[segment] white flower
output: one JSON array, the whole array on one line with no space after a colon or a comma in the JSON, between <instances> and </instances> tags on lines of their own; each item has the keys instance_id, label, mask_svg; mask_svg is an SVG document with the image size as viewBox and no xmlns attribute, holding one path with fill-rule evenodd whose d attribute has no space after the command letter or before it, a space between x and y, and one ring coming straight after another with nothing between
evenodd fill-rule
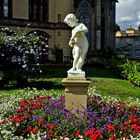
<instances>
[{"instance_id":1,"label":"white flower","mask_svg":"<svg viewBox=\"0 0 140 140\"><path fill-rule=\"evenodd\" d=\"M65 140L71 140L67 137L65 138L63 139Z\"/></svg>"},{"instance_id":2,"label":"white flower","mask_svg":"<svg viewBox=\"0 0 140 140\"><path fill-rule=\"evenodd\" d=\"M25 64L21 66L24 68L26 68L27 65Z\"/></svg>"}]
</instances>

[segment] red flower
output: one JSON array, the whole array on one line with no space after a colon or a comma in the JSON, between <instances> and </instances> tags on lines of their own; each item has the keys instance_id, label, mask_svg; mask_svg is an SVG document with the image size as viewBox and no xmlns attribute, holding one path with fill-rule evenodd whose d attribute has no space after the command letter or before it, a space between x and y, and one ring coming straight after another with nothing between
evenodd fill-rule
<instances>
[{"instance_id":1,"label":"red flower","mask_svg":"<svg viewBox=\"0 0 140 140\"><path fill-rule=\"evenodd\" d=\"M80 135L80 131L77 131L75 135L77 137L81 136Z\"/></svg>"},{"instance_id":2,"label":"red flower","mask_svg":"<svg viewBox=\"0 0 140 140\"><path fill-rule=\"evenodd\" d=\"M111 140L116 140L116 134L115 133L108 139Z\"/></svg>"},{"instance_id":3,"label":"red flower","mask_svg":"<svg viewBox=\"0 0 140 140\"><path fill-rule=\"evenodd\" d=\"M54 127L53 123L52 125L51 123L49 126L50 129L53 129Z\"/></svg>"},{"instance_id":4,"label":"red flower","mask_svg":"<svg viewBox=\"0 0 140 140\"><path fill-rule=\"evenodd\" d=\"M140 126L137 126L137 128L135 130L136 133L139 134L140 134Z\"/></svg>"},{"instance_id":5,"label":"red flower","mask_svg":"<svg viewBox=\"0 0 140 140\"><path fill-rule=\"evenodd\" d=\"M97 140L98 138L98 134L92 134L90 138L90 140Z\"/></svg>"},{"instance_id":6,"label":"red flower","mask_svg":"<svg viewBox=\"0 0 140 140\"><path fill-rule=\"evenodd\" d=\"M140 134L140 126L139 126L135 124L134 124L130 127L133 129L134 129L137 134Z\"/></svg>"},{"instance_id":7,"label":"red flower","mask_svg":"<svg viewBox=\"0 0 140 140\"><path fill-rule=\"evenodd\" d=\"M33 134L37 134L38 132L38 127L34 127L36 128L32 128L34 129L32 130Z\"/></svg>"},{"instance_id":8,"label":"red flower","mask_svg":"<svg viewBox=\"0 0 140 140\"><path fill-rule=\"evenodd\" d=\"M98 137L102 138L102 136L100 130L97 130L96 132L98 135Z\"/></svg>"},{"instance_id":9,"label":"red flower","mask_svg":"<svg viewBox=\"0 0 140 140\"><path fill-rule=\"evenodd\" d=\"M40 119L38 123L38 127L39 126L44 123L44 120L42 119Z\"/></svg>"},{"instance_id":10,"label":"red flower","mask_svg":"<svg viewBox=\"0 0 140 140\"><path fill-rule=\"evenodd\" d=\"M0 122L0 125L4 124L8 121L4 120Z\"/></svg>"},{"instance_id":11,"label":"red flower","mask_svg":"<svg viewBox=\"0 0 140 140\"><path fill-rule=\"evenodd\" d=\"M132 123L136 123L138 121L136 117L134 115L130 115L130 120Z\"/></svg>"},{"instance_id":12,"label":"red flower","mask_svg":"<svg viewBox=\"0 0 140 140\"><path fill-rule=\"evenodd\" d=\"M33 109L39 108L41 106L39 104L35 102L35 103L32 104Z\"/></svg>"},{"instance_id":13,"label":"red flower","mask_svg":"<svg viewBox=\"0 0 140 140\"><path fill-rule=\"evenodd\" d=\"M119 128L121 131L125 130L125 127L124 126L120 126Z\"/></svg>"},{"instance_id":14,"label":"red flower","mask_svg":"<svg viewBox=\"0 0 140 140\"><path fill-rule=\"evenodd\" d=\"M98 138L102 138L102 136L100 130L97 130L97 131L92 134L91 133L90 140L97 140Z\"/></svg>"},{"instance_id":15,"label":"red flower","mask_svg":"<svg viewBox=\"0 0 140 140\"><path fill-rule=\"evenodd\" d=\"M108 128L108 132L112 132L114 128L113 126L109 124L107 127Z\"/></svg>"},{"instance_id":16,"label":"red flower","mask_svg":"<svg viewBox=\"0 0 140 140\"><path fill-rule=\"evenodd\" d=\"M22 119L17 117L18 118L14 118L10 121L18 123L22 122Z\"/></svg>"},{"instance_id":17,"label":"red flower","mask_svg":"<svg viewBox=\"0 0 140 140\"><path fill-rule=\"evenodd\" d=\"M48 137L52 137L50 136L54 135L54 131L51 131L47 133Z\"/></svg>"},{"instance_id":18,"label":"red flower","mask_svg":"<svg viewBox=\"0 0 140 140\"><path fill-rule=\"evenodd\" d=\"M95 130L95 128L93 128L91 129L86 132L85 131L85 136L87 136L93 134L93 133Z\"/></svg>"},{"instance_id":19,"label":"red flower","mask_svg":"<svg viewBox=\"0 0 140 140\"><path fill-rule=\"evenodd\" d=\"M122 106L125 105L125 102L120 102L121 107Z\"/></svg>"},{"instance_id":20,"label":"red flower","mask_svg":"<svg viewBox=\"0 0 140 140\"><path fill-rule=\"evenodd\" d=\"M51 97L50 96L46 96L46 99L50 99Z\"/></svg>"},{"instance_id":21,"label":"red flower","mask_svg":"<svg viewBox=\"0 0 140 140\"><path fill-rule=\"evenodd\" d=\"M136 120L138 119L135 118L131 119L132 124L133 123L136 123L138 121Z\"/></svg>"},{"instance_id":22,"label":"red flower","mask_svg":"<svg viewBox=\"0 0 140 140\"><path fill-rule=\"evenodd\" d=\"M24 120L28 118L27 116L22 116L21 119Z\"/></svg>"},{"instance_id":23,"label":"red flower","mask_svg":"<svg viewBox=\"0 0 140 140\"><path fill-rule=\"evenodd\" d=\"M126 121L125 123L124 121L124 125L128 125L130 123Z\"/></svg>"},{"instance_id":24,"label":"red flower","mask_svg":"<svg viewBox=\"0 0 140 140\"><path fill-rule=\"evenodd\" d=\"M41 102L42 101L44 97L40 96L42 97L36 98L36 100Z\"/></svg>"},{"instance_id":25,"label":"red flower","mask_svg":"<svg viewBox=\"0 0 140 140\"><path fill-rule=\"evenodd\" d=\"M19 105L21 107L25 107L23 106L28 105L28 102L25 98L24 101L23 99Z\"/></svg>"},{"instance_id":26,"label":"red flower","mask_svg":"<svg viewBox=\"0 0 140 140\"><path fill-rule=\"evenodd\" d=\"M26 131L30 133L32 130L32 126L28 126L26 130Z\"/></svg>"}]
</instances>

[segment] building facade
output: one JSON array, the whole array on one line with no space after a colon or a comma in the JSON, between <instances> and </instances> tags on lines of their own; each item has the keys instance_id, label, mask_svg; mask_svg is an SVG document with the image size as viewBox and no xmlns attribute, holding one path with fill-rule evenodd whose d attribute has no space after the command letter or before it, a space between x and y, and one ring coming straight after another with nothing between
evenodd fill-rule
<instances>
[{"instance_id":1,"label":"building facade","mask_svg":"<svg viewBox=\"0 0 140 140\"><path fill-rule=\"evenodd\" d=\"M128 28L124 31L117 31L116 34L116 52L118 53L125 54L128 58L139 59L140 59L140 31L134 29L130 27Z\"/></svg>"},{"instance_id":2,"label":"building facade","mask_svg":"<svg viewBox=\"0 0 140 140\"><path fill-rule=\"evenodd\" d=\"M63 0L65 1L59 0L0 0L0 24L1 28L6 26L13 30L17 27L25 28L28 24L28 33L35 31L40 33L48 39L48 49L49 51L48 56L49 60L55 60L59 60L59 62L64 62L67 58L71 56L71 50L68 45L69 39L71 35L71 30L63 21L66 15L70 13L74 13L76 15L80 22L82 22L88 27L89 31L87 35L89 41L90 47L90 52L94 51L97 49L114 49L115 43L115 6L116 0ZM56 53L58 58L56 59ZM56 51L54 54L54 50Z\"/></svg>"}]
</instances>

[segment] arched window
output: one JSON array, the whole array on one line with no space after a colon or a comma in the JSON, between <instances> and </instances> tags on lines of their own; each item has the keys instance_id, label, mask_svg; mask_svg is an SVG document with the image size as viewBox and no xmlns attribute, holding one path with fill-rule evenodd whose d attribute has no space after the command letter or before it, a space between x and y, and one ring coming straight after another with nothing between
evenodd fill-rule
<instances>
[{"instance_id":1,"label":"arched window","mask_svg":"<svg viewBox=\"0 0 140 140\"><path fill-rule=\"evenodd\" d=\"M79 22L84 23L87 27L89 31L87 34L87 36L90 43L91 37L91 33L92 19L92 8L90 4L85 1L84 1L80 4L79 5L76 11L76 15L79 20Z\"/></svg>"},{"instance_id":2,"label":"arched window","mask_svg":"<svg viewBox=\"0 0 140 140\"><path fill-rule=\"evenodd\" d=\"M48 22L48 0L29 0L29 20L33 21L42 22Z\"/></svg>"}]
</instances>

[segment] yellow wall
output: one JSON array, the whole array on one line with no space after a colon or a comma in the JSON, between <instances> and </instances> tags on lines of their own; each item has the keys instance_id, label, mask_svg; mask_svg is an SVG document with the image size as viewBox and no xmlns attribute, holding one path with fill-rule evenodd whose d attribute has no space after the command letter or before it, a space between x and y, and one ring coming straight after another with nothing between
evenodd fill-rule
<instances>
[{"instance_id":1,"label":"yellow wall","mask_svg":"<svg viewBox=\"0 0 140 140\"><path fill-rule=\"evenodd\" d=\"M28 0L13 0L13 5L12 3L13 7L13 18L26 19L28 19L28 8L29 10Z\"/></svg>"},{"instance_id":2,"label":"yellow wall","mask_svg":"<svg viewBox=\"0 0 140 140\"><path fill-rule=\"evenodd\" d=\"M136 32L133 30L126 30L126 33L129 34L134 34Z\"/></svg>"},{"instance_id":3,"label":"yellow wall","mask_svg":"<svg viewBox=\"0 0 140 140\"><path fill-rule=\"evenodd\" d=\"M50 39L49 40L48 45L50 49L51 50L52 48L53 50L54 46L60 48L58 49L62 49L63 51L63 57L68 56L70 56L71 52L71 50L68 44L70 36L70 31L64 30L54 30L56 31L52 30L46 30L46 32L50 35L51 35ZM50 51L49 56L49 57L52 61L54 59L54 55L50 53L52 52Z\"/></svg>"},{"instance_id":4,"label":"yellow wall","mask_svg":"<svg viewBox=\"0 0 140 140\"><path fill-rule=\"evenodd\" d=\"M54 4L55 0L49 0L49 22L54 22L55 20L54 21L55 9L55 5L54 7L55 3Z\"/></svg>"},{"instance_id":5,"label":"yellow wall","mask_svg":"<svg viewBox=\"0 0 140 140\"><path fill-rule=\"evenodd\" d=\"M63 30L59 29L55 30L41 29L37 28L40 30L42 30L46 32L51 36L48 42L48 44L51 51L51 48L55 48L53 47L56 46L63 50L64 57L65 56L70 56L71 54L71 49L68 44L70 38L71 32L68 30ZM61 21L62 23L64 19L67 14L71 13L73 9L72 8L72 0L63 0L65 1L59 0L49 0L49 22L58 22L58 14L61 14ZM25 19L29 19L28 18L29 5L28 0L13 0L13 18ZM50 50L49 54L49 59L54 61L55 57ZM30 31L33 30L37 30L33 28L29 28L28 30ZM15 28L18 29L16 27L12 27L14 30ZM23 29L22 27L21 30Z\"/></svg>"},{"instance_id":6,"label":"yellow wall","mask_svg":"<svg viewBox=\"0 0 140 140\"><path fill-rule=\"evenodd\" d=\"M73 11L72 6L72 0L63 0L65 1L59 0L50 0L49 3L49 22L58 22L58 14L61 14L61 21L62 23L66 15L72 12ZM71 50L68 44L71 32L67 30L52 30L54 31L48 30L47 33L48 33L52 36L51 37L49 40L49 47L52 48L55 46L56 46L63 50L64 57L66 56L70 56L71 52ZM53 59L53 56L49 55L51 56L48 57ZM62 35L59 35L60 34Z\"/></svg>"},{"instance_id":7,"label":"yellow wall","mask_svg":"<svg viewBox=\"0 0 140 140\"><path fill-rule=\"evenodd\" d=\"M63 21L65 17L68 13L72 12L73 8L72 10L72 0L63 0L65 1L59 0L50 0L49 3L49 8L50 6L49 11L49 22L58 22L58 14L61 14L61 20L63 23Z\"/></svg>"},{"instance_id":8,"label":"yellow wall","mask_svg":"<svg viewBox=\"0 0 140 140\"><path fill-rule=\"evenodd\" d=\"M116 37L120 37L121 36L121 32L119 31L116 32Z\"/></svg>"}]
</instances>

